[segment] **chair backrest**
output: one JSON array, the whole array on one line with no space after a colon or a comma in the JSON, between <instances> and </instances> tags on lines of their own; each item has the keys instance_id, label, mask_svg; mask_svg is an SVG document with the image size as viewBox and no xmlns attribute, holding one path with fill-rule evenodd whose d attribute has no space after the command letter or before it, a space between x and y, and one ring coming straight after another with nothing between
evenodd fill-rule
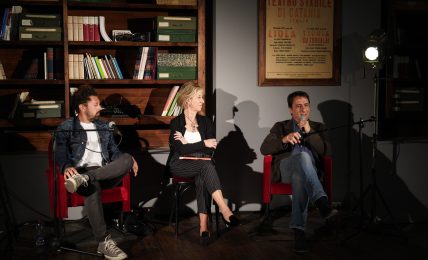
<instances>
[{"instance_id":1,"label":"chair backrest","mask_svg":"<svg viewBox=\"0 0 428 260\"><path fill-rule=\"evenodd\" d=\"M264 156L263 173L262 201L264 203L270 203L271 196L275 194L290 195L292 194L292 188L291 184L282 183L278 182L271 182L272 166L272 162L273 156L269 155ZM329 200L331 200L332 192L332 158L327 155L324 159L324 170L323 183L324 189L327 195Z\"/></svg>"},{"instance_id":2,"label":"chair backrest","mask_svg":"<svg viewBox=\"0 0 428 260\"><path fill-rule=\"evenodd\" d=\"M56 217L64 218L68 218L68 207L84 206L84 197L79 195L76 193L71 194L66 191L64 184L64 177L59 168L54 162L53 153L53 141L51 138L48 148L48 159L49 167L47 171L49 193L50 203L52 211L55 211L55 183L54 174L57 174L57 186L56 193L57 191L56 206ZM130 212L131 209L130 204L130 175L126 174L122 180L122 184L113 188L102 190L101 197L102 203L122 202L122 211L126 212ZM53 170L55 166L57 170Z\"/></svg>"}]
</instances>

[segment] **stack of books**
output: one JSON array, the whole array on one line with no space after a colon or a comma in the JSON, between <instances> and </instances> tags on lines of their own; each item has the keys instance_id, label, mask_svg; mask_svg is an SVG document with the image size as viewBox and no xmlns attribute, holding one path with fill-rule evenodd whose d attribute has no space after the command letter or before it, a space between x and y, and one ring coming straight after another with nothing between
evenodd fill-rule
<instances>
[{"instance_id":1,"label":"stack of books","mask_svg":"<svg viewBox=\"0 0 428 260\"><path fill-rule=\"evenodd\" d=\"M157 16L156 27L156 37L157 41L162 42L196 42L197 30L196 17L186 16L187 17L169 16Z\"/></svg>"},{"instance_id":2,"label":"stack of books","mask_svg":"<svg viewBox=\"0 0 428 260\"><path fill-rule=\"evenodd\" d=\"M155 47L140 47L138 50L134 67L134 70L133 79L138 79L151 80L155 79L156 75L157 50L157 48Z\"/></svg>"},{"instance_id":3,"label":"stack of books","mask_svg":"<svg viewBox=\"0 0 428 260\"><path fill-rule=\"evenodd\" d=\"M166 102L163 109L161 116L175 116L179 115L182 111L182 109L181 107L177 105L177 93L179 89L179 86L175 86L171 88L171 89Z\"/></svg>"},{"instance_id":4,"label":"stack of books","mask_svg":"<svg viewBox=\"0 0 428 260\"><path fill-rule=\"evenodd\" d=\"M23 118L45 118L62 117L63 101L56 101L52 100L40 101L32 100L29 102L25 102L21 104L21 110L22 114L21 114Z\"/></svg>"},{"instance_id":5,"label":"stack of books","mask_svg":"<svg viewBox=\"0 0 428 260\"><path fill-rule=\"evenodd\" d=\"M0 40L8 41L13 40L17 40L17 35L19 23L19 18L21 14L23 9L22 6L11 6L13 7L8 7L4 8L3 13L3 15L0 26Z\"/></svg>"},{"instance_id":6,"label":"stack of books","mask_svg":"<svg viewBox=\"0 0 428 260\"><path fill-rule=\"evenodd\" d=\"M68 65L69 71L69 79L123 79L123 75L118 63L115 57L111 55L97 56L93 56L89 53L84 54L69 54L69 61Z\"/></svg>"},{"instance_id":7,"label":"stack of books","mask_svg":"<svg viewBox=\"0 0 428 260\"><path fill-rule=\"evenodd\" d=\"M60 14L40 14L22 13L19 22L19 40L45 41L61 41L62 37L62 29L61 25L62 17Z\"/></svg>"},{"instance_id":8,"label":"stack of books","mask_svg":"<svg viewBox=\"0 0 428 260\"><path fill-rule=\"evenodd\" d=\"M157 79L180 80L195 80L197 77L197 55L193 53L158 53L157 62Z\"/></svg>"}]
</instances>

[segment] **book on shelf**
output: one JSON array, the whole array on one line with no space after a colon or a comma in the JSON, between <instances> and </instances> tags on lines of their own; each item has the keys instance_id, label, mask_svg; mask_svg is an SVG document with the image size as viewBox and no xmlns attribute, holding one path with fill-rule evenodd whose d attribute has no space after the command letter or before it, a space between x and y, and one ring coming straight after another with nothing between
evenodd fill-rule
<instances>
[{"instance_id":1,"label":"book on shelf","mask_svg":"<svg viewBox=\"0 0 428 260\"><path fill-rule=\"evenodd\" d=\"M29 92L28 91L18 92L17 94L10 112L8 118L11 119L15 118L16 114L17 116L17 111L20 106L21 103L25 102L25 101L28 97L29 96Z\"/></svg>"},{"instance_id":2,"label":"book on shelf","mask_svg":"<svg viewBox=\"0 0 428 260\"><path fill-rule=\"evenodd\" d=\"M152 80L156 78L156 64L157 48L155 47L149 47L146 64L144 70L143 80Z\"/></svg>"},{"instance_id":3,"label":"book on shelf","mask_svg":"<svg viewBox=\"0 0 428 260\"><path fill-rule=\"evenodd\" d=\"M61 117L62 115L62 109L64 101L54 101L54 103L44 104L35 104L31 102L24 102L20 104L21 108L21 114L22 118L44 118Z\"/></svg>"},{"instance_id":4,"label":"book on shelf","mask_svg":"<svg viewBox=\"0 0 428 260\"><path fill-rule=\"evenodd\" d=\"M178 93L179 86L173 86L170 91L164 106L161 116L167 116L168 110L171 105L174 98L175 98L177 91Z\"/></svg>"},{"instance_id":5,"label":"book on shelf","mask_svg":"<svg viewBox=\"0 0 428 260\"><path fill-rule=\"evenodd\" d=\"M45 41L61 41L62 32L62 28L60 27L24 27L20 26L19 29L19 40Z\"/></svg>"},{"instance_id":6,"label":"book on shelf","mask_svg":"<svg viewBox=\"0 0 428 260\"><path fill-rule=\"evenodd\" d=\"M19 26L30 27L61 27L61 23L62 17L60 14L40 14L26 13L22 13L19 20Z\"/></svg>"},{"instance_id":7,"label":"book on shelf","mask_svg":"<svg viewBox=\"0 0 428 260\"><path fill-rule=\"evenodd\" d=\"M157 30L162 29L185 29L196 30L197 28L196 17L190 16L157 16L156 25Z\"/></svg>"},{"instance_id":8,"label":"book on shelf","mask_svg":"<svg viewBox=\"0 0 428 260\"><path fill-rule=\"evenodd\" d=\"M157 58L157 79L178 79L193 80L197 78L197 55L193 53L158 53Z\"/></svg>"},{"instance_id":9,"label":"book on shelf","mask_svg":"<svg viewBox=\"0 0 428 260\"><path fill-rule=\"evenodd\" d=\"M139 47L138 50L136 58L136 61L134 66L134 70L133 79L143 79L145 66L146 64L148 55L149 47Z\"/></svg>"},{"instance_id":10,"label":"book on shelf","mask_svg":"<svg viewBox=\"0 0 428 260\"><path fill-rule=\"evenodd\" d=\"M22 6L13 6L10 8L5 8L4 13L1 32L2 38L0 39L7 41L14 40L18 39L17 38L19 23L19 18L21 14L23 9Z\"/></svg>"},{"instance_id":11,"label":"book on shelf","mask_svg":"<svg viewBox=\"0 0 428 260\"><path fill-rule=\"evenodd\" d=\"M94 18L94 41L98 41L99 43L100 39L100 33L99 22L99 18L100 17L96 16Z\"/></svg>"},{"instance_id":12,"label":"book on shelf","mask_svg":"<svg viewBox=\"0 0 428 260\"><path fill-rule=\"evenodd\" d=\"M39 59L37 58L33 58L33 59L24 76L24 79L36 79L38 78L39 66Z\"/></svg>"},{"instance_id":13,"label":"book on shelf","mask_svg":"<svg viewBox=\"0 0 428 260\"><path fill-rule=\"evenodd\" d=\"M54 79L54 52L52 47L48 47L46 51L47 67L47 79L52 80Z\"/></svg>"},{"instance_id":14,"label":"book on shelf","mask_svg":"<svg viewBox=\"0 0 428 260\"><path fill-rule=\"evenodd\" d=\"M175 109L177 105L177 101L178 95L175 95L173 100L168 110L167 115L168 116L173 116L174 112Z\"/></svg>"},{"instance_id":15,"label":"book on shelf","mask_svg":"<svg viewBox=\"0 0 428 260\"><path fill-rule=\"evenodd\" d=\"M196 33L190 34L185 34L167 33L169 34L159 32L158 31L156 40L159 42L196 42Z\"/></svg>"},{"instance_id":16,"label":"book on shelf","mask_svg":"<svg viewBox=\"0 0 428 260\"><path fill-rule=\"evenodd\" d=\"M109 42L113 41L111 39L108 35L105 28L105 17L103 16L99 16L99 32L104 41Z\"/></svg>"},{"instance_id":17,"label":"book on shelf","mask_svg":"<svg viewBox=\"0 0 428 260\"><path fill-rule=\"evenodd\" d=\"M67 19L67 31L68 41L74 41L73 30L74 30L73 27L73 16L68 16Z\"/></svg>"},{"instance_id":18,"label":"book on shelf","mask_svg":"<svg viewBox=\"0 0 428 260\"><path fill-rule=\"evenodd\" d=\"M0 59L0 80L2 80L7 79L3 65Z\"/></svg>"},{"instance_id":19,"label":"book on shelf","mask_svg":"<svg viewBox=\"0 0 428 260\"><path fill-rule=\"evenodd\" d=\"M74 54L69 54L68 57L68 73L69 79L75 79L74 76Z\"/></svg>"},{"instance_id":20,"label":"book on shelf","mask_svg":"<svg viewBox=\"0 0 428 260\"><path fill-rule=\"evenodd\" d=\"M156 0L156 4L161 5L195 5L197 4L197 0Z\"/></svg>"}]
</instances>

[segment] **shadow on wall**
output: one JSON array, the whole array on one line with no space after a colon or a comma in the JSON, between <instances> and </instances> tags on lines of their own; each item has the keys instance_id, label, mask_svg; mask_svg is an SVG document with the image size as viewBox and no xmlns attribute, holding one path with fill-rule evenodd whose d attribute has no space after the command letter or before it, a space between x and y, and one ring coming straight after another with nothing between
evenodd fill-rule
<instances>
[{"instance_id":1,"label":"shadow on wall","mask_svg":"<svg viewBox=\"0 0 428 260\"><path fill-rule=\"evenodd\" d=\"M218 129L230 129L227 135L219 141L214 157L217 169L223 188L224 194L228 201L230 207L236 210L240 210L243 206L251 204L261 204L262 174L255 171L248 165L254 162L257 158L254 148L250 147L245 137L244 132L250 132L253 137L262 138L266 132L257 125L258 121L259 110L258 105L251 101L245 101L235 106L234 101L238 98L220 89L216 89L216 93L217 100L228 101L230 102L224 106L232 108L229 115L225 117L221 122L217 121L216 124Z\"/></svg>"},{"instance_id":2,"label":"shadow on wall","mask_svg":"<svg viewBox=\"0 0 428 260\"><path fill-rule=\"evenodd\" d=\"M337 100L331 100L320 103L318 107L327 127L335 127L339 125L344 125L344 127L332 130L329 134L333 149L333 190L340 189L340 187L345 186L345 195L344 206L352 209L361 205L360 186L362 184L364 208L366 213L370 213L370 209L376 209L375 216L391 221L393 217L397 222L407 222L412 221L419 222L428 220L428 209L414 196L400 177L396 175L393 163L382 153L376 149L376 158L374 176L372 173L372 166L373 160L372 156L373 150L372 137L362 133L362 156L361 156L363 183L360 183L360 164L358 123L356 127L351 127L355 122L351 104ZM379 192L375 194L375 189L373 189L373 175L375 178ZM371 202L374 193L376 196L376 203L374 208ZM382 203L380 195L385 199L385 203ZM387 208L391 211L389 215Z\"/></svg>"}]
</instances>

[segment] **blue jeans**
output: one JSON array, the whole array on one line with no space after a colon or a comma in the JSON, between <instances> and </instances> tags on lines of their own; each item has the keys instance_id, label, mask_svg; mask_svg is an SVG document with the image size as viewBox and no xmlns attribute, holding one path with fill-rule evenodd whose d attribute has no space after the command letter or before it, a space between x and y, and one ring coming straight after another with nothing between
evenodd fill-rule
<instances>
[{"instance_id":1,"label":"blue jeans","mask_svg":"<svg viewBox=\"0 0 428 260\"><path fill-rule=\"evenodd\" d=\"M317 171L311 160L310 154L304 152L294 154L289 157L284 159L280 162L281 182L286 183L291 183L292 187L292 210L290 222L290 228L304 230L307 218L307 214L309 201L314 202L323 196L327 196L323 189L323 188L317 174Z\"/></svg>"}]
</instances>

